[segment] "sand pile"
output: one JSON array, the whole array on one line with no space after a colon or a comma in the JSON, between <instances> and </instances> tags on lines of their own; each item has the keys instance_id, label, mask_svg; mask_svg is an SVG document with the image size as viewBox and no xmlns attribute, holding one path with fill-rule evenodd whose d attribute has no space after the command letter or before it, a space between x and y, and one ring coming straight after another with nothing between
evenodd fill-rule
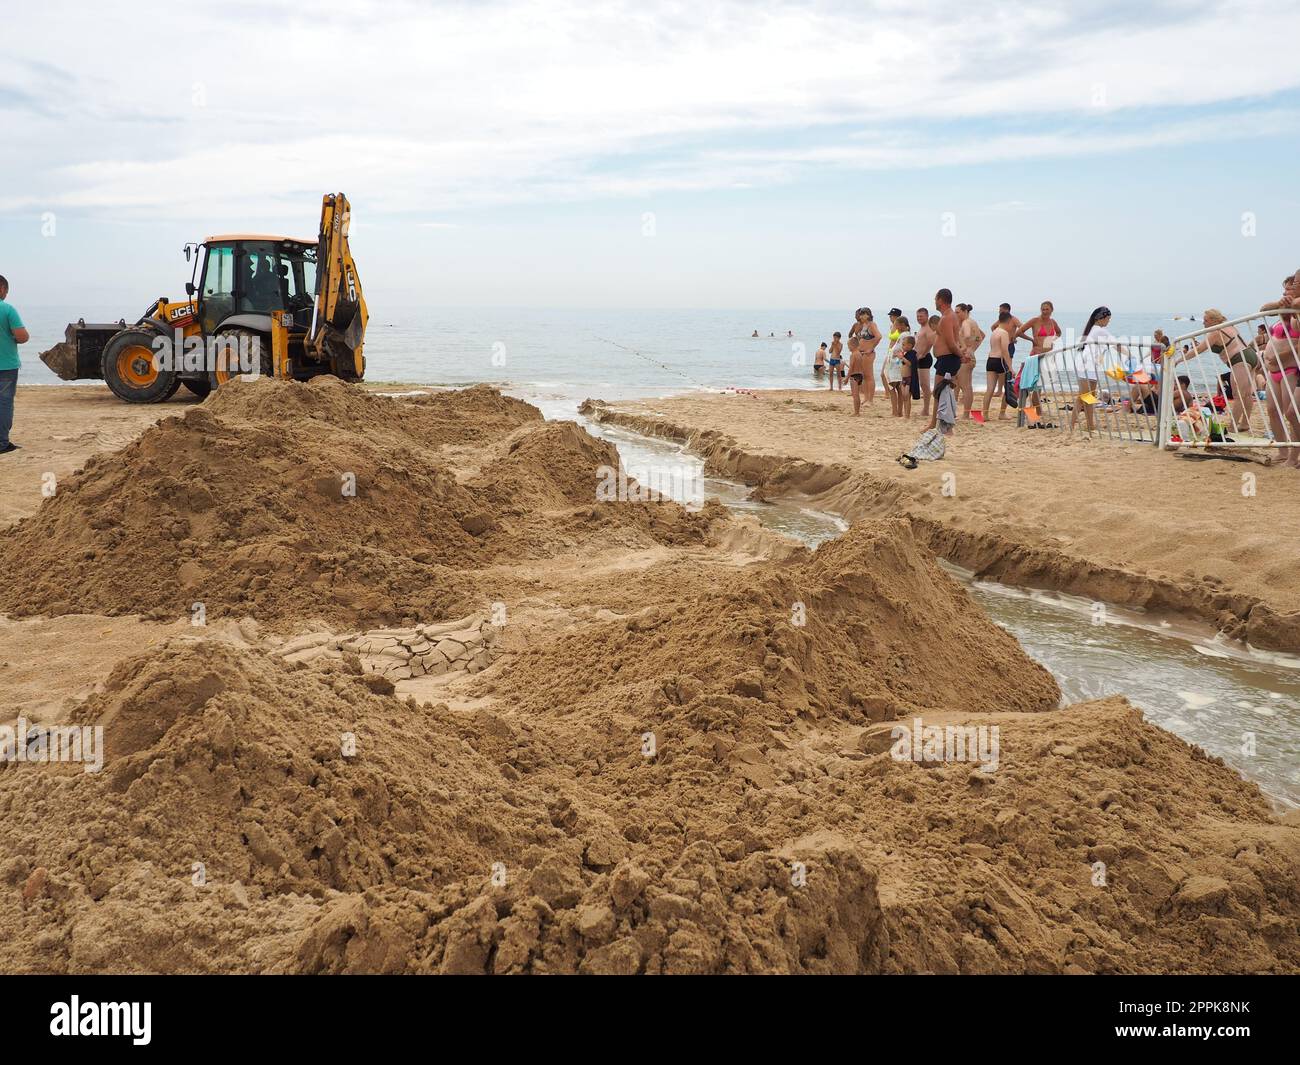
<instances>
[{"instance_id":1,"label":"sand pile","mask_svg":"<svg viewBox=\"0 0 1300 1065\"><path fill-rule=\"evenodd\" d=\"M549 648L505 657L475 679L483 699L471 713L402 701L345 661L287 662L274 652L186 639L122 663L72 718L105 728L106 765L98 775L70 766L15 765L0 770L0 919L9 930L0 961L7 971L568 972L1147 971L1300 969L1300 830L1276 823L1252 785L1153 726L1120 699L1046 712L1056 695L909 538L904 522L857 529L833 550L739 574L700 573L707 595L648 580L666 598L650 611L552 636ZM963 637L998 653L1007 681L981 671L975 679L1016 712L933 711L947 689L925 671L893 668L930 652L929 636L881 597L887 588L923 590L945 608L928 631L941 641ZM958 761L933 765L892 759L872 704L837 698L831 678L838 666L864 694L929 721L1001 725L1001 760L994 773ZM794 589L806 598L806 625L766 620Z\"/></svg>"},{"instance_id":2,"label":"sand pile","mask_svg":"<svg viewBox=\"0 0 1300 1065\"><path fill-rule=\"evenodd\" d=\"M1061 693L1048 671L1026 656L1015 639L991 622L918 544L906 520L858 524L840 540L757 570L743 584L694 590L689 584L661 590L658 599L633 614L565 635L521 657L502 684L512 701L538 710L570 700L575 692L616 691L619 702L649 715L663 714L669 706L716 708L755 700L783 719L829 715L857 724L894 719L927 709L1044 711L1057 707Z\"/></svg>"},{"instance_id":3,"label":"sand pile","mask_svg":"<svg viewBox=\"0 0 1300 1065\"><path fill-rule=\"evenodd\" d=\"M1143 719L1120 698L1057 710L1057 685L940 570L907 519L860 523L837 542L747 565L719 548L717 505L693 515L670 503L595 503L591 490L598 467L618 461L611 447L484 388L408 403L320 379L308 385L238 385L91 464L0 544L0 610L185 611L192 600L270 620L292 640L227 623L123 660L67 720L104 730L105 766L0 764L0 968L6 971L495 972L987 972L1300 971L1300 827L1277 822L1253 784ZM893 727L915 728L1000 730L993 760L897 760ZM392 694L400 674L458 632L431 706ZM506 587L507 611L489 639L483 593ZM341 472L356 473L357 496L333 495Z\"/></svg>"},{"instance_id":4,"label":"sand pile","mask_svg":"<svg viewBox=\"0 0 1300 1065\"><path fill-rule=\"evenodd\" d=\"M627 542L647 537L702 542L709 520L666 507L596 504L597 467L618 461L614 449L571 426L547 426L533 407L481 387L411 402L372 395L326 376L305 384L265 380L226 388L182 417L163 420L117 454L96 456L0 544L0 612L27 614L158 612L160 617L186 616L196 601L212 616L249 613L267 621L311 616L353 627L434 620L480 606L469 570L502 559L544 557L584 536Z\"/></svg>"}]
</instances>

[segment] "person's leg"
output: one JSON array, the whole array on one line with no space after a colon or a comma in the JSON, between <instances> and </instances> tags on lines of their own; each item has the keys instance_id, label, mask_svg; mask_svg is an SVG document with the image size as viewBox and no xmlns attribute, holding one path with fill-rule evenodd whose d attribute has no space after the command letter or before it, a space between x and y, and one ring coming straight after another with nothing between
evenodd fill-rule
<instances>
[{"instance_id":1,"label":"person's leg","mask_svg":"<svg viewBox=\"0 0 1300 1065\"><path fill-rule=\"evenodd\" d=\"M1244 433L1250 431L1250 422L1255 402L1255 395L1252 370L1248 363L1242 362L1232 368L1232 374L1234 401L1234 428L1239 432Z\"/></svg>"},{"instance_id":2,"label":"person's leg","mask_svg":"<svg viewBox=\"0 0 1300 1065\"><path fill-rule=\"evenodd\" d=\"M14 407L18 368L4 370L0 370L0 449L7 448L10 442L9 435L13 423Z\"/></svg>"},{"instance_id":3,"label":"person's leg","mask_svg":"<svg viewBox=\"0 0 1300 1065\"><path fill-rule=\"evenodd\" d=\"M1285 401L1286 384L1269 380L1267 390L1266 410L1270 429L1276 442L1283 442L1288 438L1282 411L1282 406ZM1284 464L1289 464L1292 449L1286 448L1278 448L1278 461Z\"/></svg>"},{"instance_id":4,"label":"person's leg","mask_svg":"<svg viewBox=\"0 0 1300 1065\"><path fill-rule=\"evenodd\" d=\"M1285 400L1287 404L1284 413L1289 439L1292 443L1300 444L1300 381L1294 376L1289 375L1284 378L1283 386L1286 393ZM1292 447L1290 451L1290 456L1286 463L1291 466L1300 468L1300 447Z\"/></svg>"}]
</instances>

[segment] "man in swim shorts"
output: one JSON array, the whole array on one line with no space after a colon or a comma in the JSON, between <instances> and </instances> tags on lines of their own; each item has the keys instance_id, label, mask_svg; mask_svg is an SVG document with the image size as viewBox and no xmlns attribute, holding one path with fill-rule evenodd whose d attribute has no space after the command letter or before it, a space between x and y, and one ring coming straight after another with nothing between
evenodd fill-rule
<instances>
[{"instance_id":1,"label":"man in swim shorts","mask_svg":"<svg viewBox=\"0 0 1300 1065\"><path fill-rule=\"evenodd\" d=\"M963 417L969 418L973 399L973 377L976 361L975 355L985 338L984 332L971 315L973 308L969 303L958 304L956 311L959 329L958 336L961 347L962 368L959 378Z\"/></svg>"},{"instance_id":2,"label":"man in swim shorts","mask_svg":"<svg viewBox=\"0 0 1300 1065\"><path fill-rule=\"evenodd\" d=\"M1012 313L1010 304L1005 302L999 305L999 322L1001 313L1005 312L1009 317L1005 326L1009 340L1007 353L1013 360L1015 353L1015 339L1022 327L1022 321Z\"/></svg>"},{"instance_id":3,"label":"man in swim shorts","mask_svg":"<svg viewBox=\"0 0 1300 1065\"><path fill-rule=\"evenodd\" d=\"M928 417L930 408L930 372L933 366L933 358L932 351L935 340L935 335L930 324L930 316L927 307L917 308L917 325L915 351L918 376L917 385L921 391L922 409L922 417Z\"/></svg>"},{"instance_id":4,"label":"man in swim shorts","mask_svg":"<svg viewBox=\"0 0 1300 1065\"><path fill-rule=\"evenodd\" d=\"M827 364L829 371L829 389L833 391L837 385L842 389L843 383L840 371L843 346L841 338L841 332L834 332Z\"/></svg>"},{"instance_id":5,"label":"man in swim shorts","mask_svg":"<svg viewBox=\"0 0 1300 1065\"><path fill-rule=\"evenodd\" d=\"M937 402L940 388L946 378L955 384L962 366L956 318L952 303L951 289L943 288L936 293L935 304L939 319L936 326L932 318L929 323L935 336L933 348L935 379L935 387L930 396L935 400L928 428L936 428L939 411Z\"/></svg>"}]
</instances>

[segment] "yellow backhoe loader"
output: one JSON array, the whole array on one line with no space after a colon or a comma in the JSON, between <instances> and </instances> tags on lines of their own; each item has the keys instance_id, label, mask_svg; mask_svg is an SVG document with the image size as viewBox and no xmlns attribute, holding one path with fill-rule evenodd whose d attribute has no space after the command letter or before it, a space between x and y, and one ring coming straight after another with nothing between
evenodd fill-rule
<instances>
[{"instance_id":1,"label":"yellow backhoe loader","mask_svg":"<svg viewBox=\"0 0 1300 1065\"><path fill-rule=\"evenodd\" d=\"M319 234L316 241L269 235L235 234L213 236L184 248L185 259L194 263L185 301L158 298L134 324L76 322L67 326L65 340L40 358L64 380L103 379L117 396L129 402L159 402L170 398L182 384L200 397L238 374L259 374L302 380L326 373L350 380L362 380L365 366L363 347L368 314L348 239L350 209L346 196L337 192L323 197Z\"/></svg>"}]
</instances>

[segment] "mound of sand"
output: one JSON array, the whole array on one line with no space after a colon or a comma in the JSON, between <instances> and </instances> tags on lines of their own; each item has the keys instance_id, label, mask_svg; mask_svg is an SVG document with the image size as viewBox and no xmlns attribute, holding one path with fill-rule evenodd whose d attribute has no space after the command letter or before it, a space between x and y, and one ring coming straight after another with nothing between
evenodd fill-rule
<instances>
[{"instance_id":1,"label":"mound of sand","mask_svg":"<svg viewBox=\"0 0 1300 1065\"><path fill-rule=\"evenodd\" d=\"M155 612L161 617L186 616L194 603L203 603L209 616L250 614L267 621L314 616L352 628L461 615L477 604L471 570L501 559L539 557L619 529L614 542L704 540L709 521L670 504L655 507L596 504L597 469L618 461L615 449L572 426L547 425L535 408L482 387L407 402L366 393L327 376L305 384L265 380L221 389L201 406L155 425L119 453L96 456L0 544L0 610L14 615ZM472 468L464 468L458 448L472 452Z\"/></svg>"},{"instance_id":2,"label":"mound of sand","mask_svg":"<svg viewBox=\"0 0 1300 1065\"><path fill-rule=\"evenodd\" d=\"M104 728L106 763L97 775L75 766L15 765L0 769L0 914L10 932L0 950L5 971L514 972L915 972L1252 970L1296 971L1300 830L1276 824L1251 786L1141 719L1122 699L1050 713L990 715L1004 727L1003 766L987 778L969 766L897 763L875 741L879 725L764 721L771 753L761 755L756 716L735 739L704 722L704 702L693 706L701 742L666 731L658 757L644 757L636 725L615 728L582 694L543 715L483 710L469 717L375 693L368 679L334 662L321 671L213 640L180 640L121 664L74 718ZM734 719L739 705L719 693L712 704ZM771 779L733 770L769 763Z\"/></svg>"},{"instance_id":3,"label":"mound of sand","mask_svg":"<svg viewBox=\"0 0 1300 1065\"><path fill-rule=\"evenodd\" d=\"M780 720L829 714L857 724L898 718L927 709L1042 711L1056 708L1061 693L1050 673L1026 656L1015 639L992 622L918 544L906 520L858 524L841 539L762 568L742 585L693 591L688 585L629 616L567 634L522 656L502 683L503 692L522 707L540 710L595 691L623 705L657 716L671 706L715 708L747 701L761 703Z\"/></svg>"}]
</instances>

